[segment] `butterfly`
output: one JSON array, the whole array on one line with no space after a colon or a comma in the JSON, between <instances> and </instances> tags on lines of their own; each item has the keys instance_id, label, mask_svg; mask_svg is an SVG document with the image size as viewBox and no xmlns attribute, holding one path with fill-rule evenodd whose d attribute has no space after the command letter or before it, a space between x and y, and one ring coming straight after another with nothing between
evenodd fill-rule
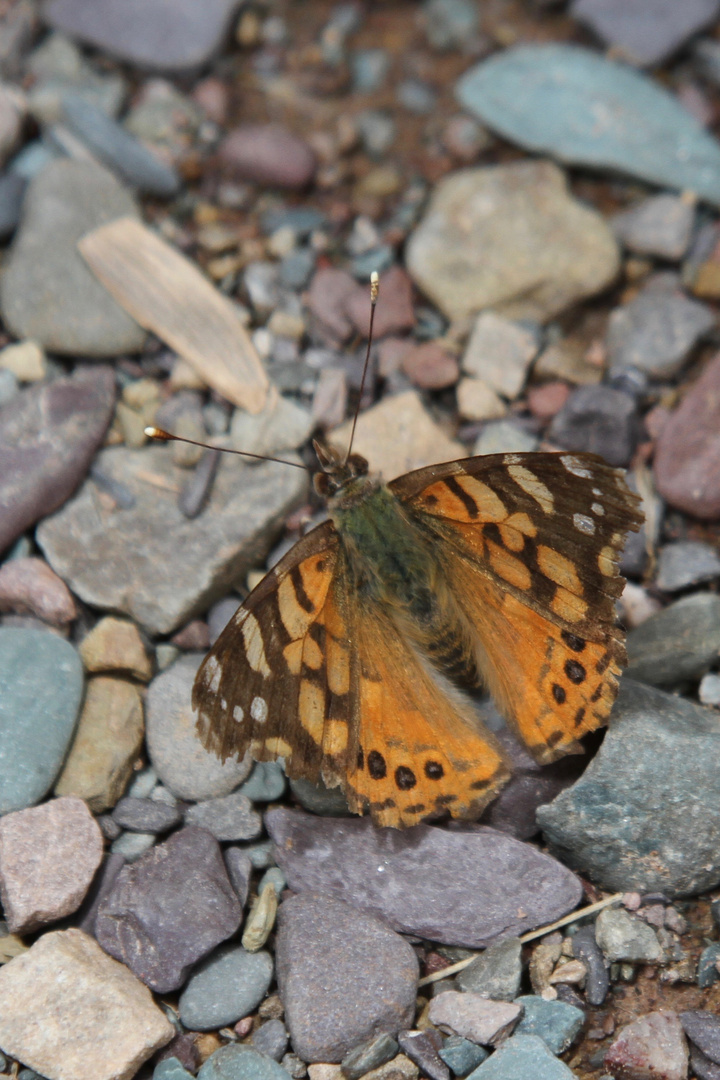
<instances>
[{"instance_id":1,"label":"butterfly","mask_svg":"<svg viewBox=\"0 0 720 1080\"><path fill-rule=\"evenodd\" d=\"M288 775L343 788L352 812L370 813L377 826L406 827L443 812L459 818L476 818L510 776L508 760L495 737L481 725L467 692L483 686L489 690L512 728L541 764L581 749L581 737L607 722L625 655L622 631L615 625L615 601L624 586L617 565L627 533L640 527L638 501L619 472L595 455L541 452L480 456L421 468L385 484L369 473L367 460L355 453L344 455L315 443L321 468L314 478L315 490L326 498L329 518L302 538L250 593L200 666L192 694L202 744L223 759L249 751L257 761L283 759Z\"/></svg>"}]
</instances>

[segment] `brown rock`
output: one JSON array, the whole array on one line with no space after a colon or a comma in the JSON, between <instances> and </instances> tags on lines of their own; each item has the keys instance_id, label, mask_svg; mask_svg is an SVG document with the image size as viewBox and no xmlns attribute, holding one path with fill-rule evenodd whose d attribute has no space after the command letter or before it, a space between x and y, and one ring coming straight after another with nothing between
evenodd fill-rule
<instances>
[{"instance_id":1,"label":"brown rock","mask_svg":"<svg viewBox=\"0 0 720 1080\"><path fill-rule=\"evenodd\" d=\"M514 1002L495 1001L473 992L444 991L431 1001L429 1015L430 1022L442 1029L482 1045L494 1045L502 1041L517 1023L522 1013L522 1006Z\"/></svg>"},{"instance_id":2,"label":"brown rock","mask_svg":"<svg viewBox=\"0 0 720 1080\"><path fill-rule=\"evenodd\" d=\"M56 796L75 795L85 800L92 811L98 813L114 806L126 787L142 744L144 729L142 700L137 687L123 680L99 676L89 682L77 732L67 760L55 788Z\"/></svg>"},{"instance_id":3,"label":"brown rock","mask_svg":"<svg viewBox=\"0 0 720 1080\"><path fill-rule=\"evenodd\" d=\"M28 557L10 560L0 566L0 611L22 614L31 614L53 625L65 625L77 618L77 610L72 596L66 585L41 558Z\"/></svg>"},{"instance_id":4,"label":"brown rock","mask_svg":"<svg viewBox=\"0 0 720 1080\"><path fill-rule=\"evenodd\" d=\"M422 389L438 390L454 385L459 378L459 367L457 359L446 351L438 342L430 341L415 346L405 353L402 359L402 369L414 385Z\"/></svg>"},{"instance_id":5,"label":"brown rock","mask_svg":"<svg viewBox=\"0 0 720 1080\"><path fill-rule=\"evenodd\" d=\"M132 621L108 616L99 621L82 641L79 650L86 671L93 674L107 672L127 674L143 682L148 682L152 674L152 665L137 627Z\"/></svg>"},{"instance_id":6,"label":"brown rock","mask_svg":"<svg viewBox=\"0 0 720 1080\"><path fill-rule=\"evenodd\" d=\"M688 1050L681 1023L676 1013L670 1010L659 1010L643 1016L622 1028L605 1055L604 1064L618 1080L686 1080L688 1073Z\"/></svg>"},{"instance_id":7,"label":"brown rock","mask_svg":"<svg viewBox=\"0 0 720 1080\"><path fill-rule=\"evenodd\" d=\"M260 184L292 189L304 188L312 181L317 164L314 152L308 144L281 126L273 124L267 125L244 124L233 130L222 143L218 152L219 160L236 179L251 181Z\"/></svg>"},{"instance_id":8,"label":"brown rock","mask_svg":"<svg viewBox=\"0 0 720 1080\"><path fill-rule=\"evenodd\" d=\"M313 276L307 296L308 306L312 314L336 343L340 344L348 339L353 330L353 324L347 312L349 301L358 288L358 284L350 274L343 270L332 268L321 268Z\"/></svg>"},{"instance_id":9,"label":"brown rock","mask_svg":"<svg viewBox=\"0 0 720 1080\"><path fill-rule=\"evenodd\" d=\"M566 382L555 381L531 387L528 392L528 405L532 414L540 420L550 420L560 411L567 401L570 394L570 388Z\"/></svg>"},{"instance_id":10,"label":"brown rock","mask_svg":"<svg viewBox=\"0 0 720 1080\"><path fill-rule=\"evenodd\" d=\"M110 958L93 939L77 929L45 933L27 952L0 968L0 1043L4 1051L51 1080L130 1080L146 1060L173 1037L174 1029L154 1002L149 990L122 964Z\"/></svg>"},{"instance_id":11,"label":"brown rock","mask_svg":"<svg viewBox=\"0 0 720 1080\"><path fill-rule=\"evenodd\" d=\"M102 858L103 842L101 831L84 802L80 798L69 797L55 799L43 805L7 814L0 821L0 894L10 932L23 934L74 912L82 903Z\"/></svg>"},{"instance_id":12,"label":"brown rock","mask_svg":"<svg viewBox=\"0 0 720 1080\"><path fill-rule=\"evenodd\" d=\"M415 317L412 301L412 283L408 274L400 266L394 266L380 275L378 299L376 306L373 333L377 339L406 330L412 329L415 324ZM346 311L355 329L366 338L368 334L370 317L370 289L356 282L354 291L350 293L346 302Z\"/></svg>"},{"instance_id":13,"label":"brown rock","mask_svg":"<svg viewBox=\"0 0 720 1080\"><path fill-rule=\"evenodd\" d=\"M210 646L210 636L207 623L201 619L195 619L188 623L172 637L171 644L184 651L207 651Z\"/></svg>"},{"instance_id":14,"label":"brown rock","mask_svg":"<svg viewBox=\"0 0 720 1080\"><path fill-rule=\"evenodd\" d=\"M658 492L672 506L702 520L716 520L720 518L720 354L707 365L702 375L691 388L680 405L663 426L657 442L655 458L655 480Z\"/></svg>"}]
</instances>

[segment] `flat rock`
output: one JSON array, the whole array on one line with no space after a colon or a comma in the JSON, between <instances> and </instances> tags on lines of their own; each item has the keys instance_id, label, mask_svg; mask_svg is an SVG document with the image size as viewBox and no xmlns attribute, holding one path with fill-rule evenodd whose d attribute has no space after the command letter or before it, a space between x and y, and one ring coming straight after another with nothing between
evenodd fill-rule
<instances>
[{"instance_id":1,"label":"flat rock","mask_svg":"<svg viewBox=\"0 0 720 1080\"><path fill-rule=\"evenodd\" d=\"M251 1046L231 1043L215 1051L204 1063L197 1074L198 1080L287 1080L288 1073L283 1067Z\"/></svg>"},{"instance_id":2,"label":"flat rock","mask_svg":"<svg viewBox=\"0 0 720 1080\"><path fill-rule=\"evenodd\" d=\"M620 266L616 240L600 215L570 196L563 173L550 162L521 162L512 164L464 170L443 179L436 185L426 214L409 239L406 251L407 268L422 291L451 319L463 319L488 307L511 318L544 322L581 299L602 291L615 277Z\"/></svg>"},{"instance_id":3,"label":"flat rock","mask_svg":"<svg viewBox=\"0 0 720 1080\"><path fill-rule=\"evenodd\" d=\"M369 1072L391 1061L398 1054L399 1046L395 1038L386 1033L373 1037L352 1049L342 1060L341 1065L342 1075L348 1080L358 1080Z\"/></svg>"},{"instance_id":4,"label":"flat rock","mask_svg":"<svg viewBox=\"0 0 720 1080\"><path fill-rule=\"evenodd\" d=\"M127 674L140 681L147 682L152 674L152 665L145 646L137 627L128 620L107 616L99 621L83 639L79 647L79 651L86 671L93 673L102 673Z\"/></svg>"},{"instance_id":5,"label":"flat rock","mask_svg":"<svg viewBox=\"0 0 720 1080\"><path fill-rule=\"evenodd\" d=\"M631 678L650 685L672 687L685 681L698 679L711 667L720 649L720 598L712 593L697 593L678 600L662 610L650 616L628 633L628 674Z\"/></svg>"},{"instance_id":6,"label":"flat rock","mask_svg":"<svg viewBox=\"0 0 720 1080\"><path fill-rule=\"evenodd\" d=\"M252 1044L259 1051L277 1061L281 1061L288 1048L289 1040L289 1034L283 1022L277 1018L271 1018L252 1033Z\"/></svg>"},{"instance_id":7,"label":"flat rock","mask_svg":"<svg viewBox=\"0 0 720 1080\"><path fill-rule=\"evenodd\" d=\"M620 908L607 908L599 913L595 926L595 935L597 943L610 962L651 963L660 961L663 954L657 935L652 926L638 917Z\"/></svg>"},{"instance_id":8,"label":"flat rock","mask_svg":"<svg viewBox=\"0 0 720 1080\"><path fill-rule=\"evenodd\" d=\"M512 937L490 945L486 950L475 958L470 965L458 973L455 979L457 986L464 992L470 991L498 1001L513 1001L518 995L522 973L521 946L519 938Z\"/></svg>"},{"instance_id":9,"label":"flat rock","mask_svg":"<svg viewBox=\"0 0 720 1080\"><path fill-rule=\"evenodd\" d=\"M531 1077L535 1080L576 1080L576 1075L551 1052L539 1036L516 1034L509 1039L471 1074L473 1080L526 1080Z\"/></svg>"},{"instance_id":10,"label":"flat rock","mask_svg":"<svg viewBox=\"0 0 720 1080\"><path fill-rule=\"evenodd\" d=\"M679 1019L686 1035L702 1052L711 1061L716 1064L720 1064L720 1018L713 1012L702 1010L690 1010L680 1013Z\"/></svg>"},{"instance_id":11,"label":"flat rock","mask_svg":"<svg viewBox=\"0 0 720 1080\"><path fill-rule=\"evenodd\" d=\"M115 301L94 276L77 250L77 242L86 232L120 217L138 217L138 210L128 191L105 168L86 161L61 160L50 164L30 182L23 206L23 215L0 286L0 308L5 323L17 338L33 338L51 352L93 358L114 357L121 353L140 351L147 334Z\"/></svg>"},{"instance_id":12,"label":"flat rock","mask_svg":"<svg viewBox=\"0 0 720 1080\"><path fill-rule=\"evenodd\" d=\"M510 400L514 400L522 390L530 364L538 351L538 337L528 329L490 310L479 315L472 329L462 360L463 370L481 380L499 394Z\"/></svg>"},{"instance_id":13,"label":"flat rock","mask_svg":"<svg viewBox=\"0 0 720 1080\"><path fill-rule=\"evenodd\" d=\"M61 626L73 621L77 616L77 609L71 594L64 583L43 560L33 557L22 557L9 560L0 565L0 611L30 614L50 624Z\"/></svg>"},{"instance_id":14,"label":"flat rock","mask_svg":"<svg viewBox=\"0 0 720 1080\"><path fill-rule=\"evenodd\" d=\"M23 809L41 800L51 788L61 768L71 742L83 693L83 672L78 654L71 644L49 631L18 628L0 628L0 814Z\"/></svg>"},{"instance_id":15,"label":"flat rock","mask_svg":"<svg viewBox=\"0 0 720 1080\"><path fill-rule=\"evenodd\" d=\"M197 654L191 654L181 658L152 681L146 697L147 721L147 745L150 759L160 779L180 799L198 801L230 794L248 775L252 766L249 756L243 759L232 756L223 762L213 753L204 749L196 733L197 715L191 705L191 694L196 672L202 657Z\"/></svg>"},{"instance_id":16,"label":"flat rock","mask_svg":"<svg viewBox=\"0 0 720 1080\"><path fill-rule=\"evenodd\" d=\"M310 892L286 901L280 906L276 953L277 979L294 1050L304 1061L339 1062L355 1046L374 1035L385 1033L394 1034L410 1026L414 1014L418 969L417 959L410 945L373 915L361 912L331 896Z\"/></svg>"},{"instance_id":17,"label":"flat rock","mask_svg":"<svg viewBox=\"0 0 720 1080\"><path fill-rule=\"evenodd\" d=\"M629 464L637 439L637 427L636 402L631 396L618 389L604 385L579 387L571 393L566 403L553 419L548 430L548 439L557 446L577 452L589 452L599 454L610 464L616 466L625 466Z\"/></svg>"},{"instance_id":18,"label":"flat rock","mask_svg":"<svg viewBox=\"0 0 720 1080\"><path fill-rule=\"evenodd\" d=\"M316 818L301 812L277 809L265 813L265 825L276 845L276 859L293 891L320 890L383 918L396 930L449 944L483 947L500 935L515 936L553 921L572 910L581 899L580 881L564 867L535 848L486 827L472 826L453 832L422 824L402 831L374 828L369 820Z\"/></svg>"},{"instance_id":19,"label":"flat rock","mask_svg":"<svg viewBox=\"0 0 720 1080\"><path fill-rule=\"evenodd\" d=\"M4 550L28 528L63 504L76 488L85 475L95 452L101 444L112 416L115 398L114 376L110 368L78 368L73 375L23 390L12 399L11 406L0 410L0 504L4 507L0 525L0 551Z\"/></svg>"},{"instance_id":20,"label":"flat rock","mask_svg":"<svg viewBox=\"0 0 720 1080\"><path fill-rule=\"evenodd\" d=\"M575 1040L583 1027L585 1015L582 1010L559 1000L550 1001L535 995L524 995L516 998L516 1004L521 1005L523 1009L523 1014L516 1030L518 1034L539 1036L551 1052L558 1055L564 1052Z\"/></svg>"},{"instance_id":21,"label":"flat rock","mask_svg":"<svg viewBox=\"0 0 720 1080\"><path fill-rule=\"evenodd\" d=\"M659 494L673 507L700 519L713 521L720 518L720 356L715 356L690 388L663 427L657 441L654 463L655 482Z\"/></svg>"},{"instance_id":22,"label":"flat rock","mask_svg":"<svg viewBox=\"0 0 720 1080\"><path fill-rule=\"evenodd\" d=\"M613 216L610 223L616 236L626 248L636 254L654 256L671 261L677 261L683 258L689 246L695 217L694 199L665 193L648 197Z\"/></svg>"},{"instance_id":23,"label":"flat rock","mask_svg":"<svg viewBox=\"0 0 720 1080\"><path fill-rule=\"evenodd\" d=\"M117 802L112 814L112 818L119 827L135 832L141 832L164 833L175 827L182 819L181 811L177 806L149 798L124 797Z\"/></svg>"},{"instance_id":24,"label":"flat rock","mask_svg":"<svg viewBox=\"0 0 720 1080\"><path fill-rule=\"evenodd\" d=\"M241 917L241 906L226 873L218 843L205 829L186 827L121 870L97 914L95 932L98 941L107 952L121 960L144 982L158 993L167 993L183 985L191 967L237 930Z\"/></svg>"},{"instance_id":25,"label":"flat rock","mask_svg":"<svg viewBox=\"0 0 720 1080\"><path fill-rule=\"evenodd\" d=\"M603 744L578 782L536 813L550 846L565 862L610 891L662 892L669 896L695 894L716 886L720 879L717 838L720 827L718 780L715 764L720 747L720 720L714 712L624 677ZM658 791L657 776L663 775L662 792Z\"/></svg>"},{"instance_id":26,"label":"flat rock","mask_svg":"<svg viewBox=\"0 0 720 1080\"><path fill-rule=\"evenodd\" d=\"M262 832L262 820L259 814L253 810L251 800L245 795L238 791L225 796L204 801L188 808L185 814L185 824L201 826L206 829L220 841L235 841L256 839Z\"/></svg>"},{"instance_id":27,"label":"flat rock","mask_svg":"<svg viewBox=\"0 0 720 1080\"><path fill-rule=\"evenodd\" d=\"M667 59L690 38L717 18L720 8L719 0L689 0L679 5L659 0L644 0L638 4L628 4L618 0L575 0L571 7L571 15L591 29L610 47L632 64L655 65Z\"/></svg>"},{"instance_id":28,"label":"flat rock","mask_svg":"<svg viewBox=\"0 0 720 1080\"><path fill-rule=\"evenodd\" d=\"M251 1015L264 998L273 977L273 959L267 951L250 952L238 945L229 945L216 950L193 972L179 1000L179 1012L182 1023L189 1030L213 1030L231 1025L243 1017Z\"/></svg>"},{"instance_id":29,"label":"flat rock","mask_svg":"<svg viewBox=\"0 0 720 1080\"><path fill-rule=\"evenodd\" d=\"M502 453L519 453L530 452L538 449L540 439L511 419L503 419L484 424L473 448L473 455L480 455Z\"/></svg>"},{"instance_id":30,"label":"flat rock","mask_svg":"<svg viewBox=\"0 0 720 1080\"><path fill-rule=\"evenodd\" d=\"M169 72L192 71L202 66L221 48L241 0L207 0L200 9L194 0L129 0L50 0L44 10L44 19L50 26L101 50L122 61L144 68Z\"/></svg>"},{"instance_id":31,"label":"flat rock","mask_svg":"<svg viewBox=\"0 0 720 1080\"><path fill-rule=\"evenodd\" d=\"M499 1002L471 992L444 991L432 999L428 1015L431 1023L444 1030L483 1045L494 1045L503 1041L515 1027L522 1014L522 1006L513 1002Z\"/></svg>"},{"instance_id":32,"label":"flat rock","mask_svg":"<svg viewBox=\"0 0 720 1080\"><path fill-rule=\"evenodd\" d=\"M606 58L586 48L564 44L521 45L499 52L470 69L458 82L457 95L463 107L502 136L532 152L547 153L566 163L611 169L666 188L692 191L712 204L720 204L720 145L661 84L624 64ZM606 118L602 126L596 123L598 114Z\"/></svg>"},{"instance_id":33,"label":"flat rock","mask_svg":"<svg viewBox=\"0 0 720 1080\"><path fill-rule=\"evenodd\" d=\"M102 858L103 841L100 829L82 799L69 797L51 800L41 806L13 812L0 819L0 895L10 933L24 934L72 913L81 905Z\"/></svg>"},{"instance_id":34,"label":"flat rock","mask_svg":"<svg viewBox=\"0 0 720 1080\"><path fill-rule=\"evenodd\" d=\"M429 341L410 346L403 355L401 363L402 370L414 386L428 390L438 390L452 386L458 381L459 369L457 359L446 350L440 342Z\"/></svg>"},{"instance_id":35,"label":"flat rock","mask_svg":"<svg viewBox=\"0 0 720 1080\"><path fill-rule=\"evenodd\" d=\"M468 1075L488 1057L488 1051L474 1043L458 1036L450 1036L444 1041L444 1046L439 1052L439 1056L448 1066L455 1076L464 1077Z\"/></svg>"},{"instance_id":36,"label":"flat rock","mask_svg":"<svg viewBox=\"0 0 720 1080\"><path fill-rule=\"evenodd\" d=\"M127 613L153 634L172 633L227 592L231 584L242 579L267 550L275 532L307 488L305 473L266 461L251 467L229 454L220 462L211 495L201 516L191 521L182 514L177 497L185 478L167 446L148 446L137 451L115 446L99 453L92 473L106 486L116 484L131 497L122 504L109 505L94 478L87 481L73 500L38 530L38 540L50 564L82 600L100 609ZM127 552L133 550L133 574L127 574Z\"/></svg>"},{"instance_id":37,"label":"flat rock","mask_svg":"<svg viewBox=\"0 0 720 1080\"><path fill-rule=\"evenodd\" d=\"M656 577L656 585L665 592L675 592L696 584L717 579L720 575L720 557L714 547L704 542L686 540L663 545L659 550Z\"/></svg>"},{"instance_id":38,"label":"flat rock","mask_svg":"<svg viewBox=\"0 0 720 1080\"><path fill-rule=\"evenodd\" d=\"M606 342L610 372L614 376L632 366L657 379L668 379L679 371L695 346L716 324L715 314L704 304L673 291L647 289L627 304L614 310L610 317Z\"/></svg>"},{"instance_id":39,"label":"flat rock","mask_svg":"<svg viewBox=\"0 0 720 1080\"><path fill-rule=\"evenodd\" d=\"M477 378L464 377L459 380L456 391L457 405L460 415L469 420L493 420L502 418L506 415L507 407L505 403L493 389Z\"/></svg>"},{"instance_id":40,"label":"flat rock","mask_svg":"<svg viewBox=\"0 0 720 1080\"><path fill-rule=\"evenodd\" d=\"M0 1047L49 1080L132 1080L142 1064L173 1037L174 1029L153 1000L149 991L129 970L106 955L91 937L76 929L48 933L40 937L29 950L0 968Z\"/></svg>"},{"instance_id":41,"label":"flat rock","mask_svg":"<svg viewBox=\"0 0 720 1080\"><path fill-rule=\"evenodd\" d=\"M400 1047L411 1061L415 1063L425 1076L432 1080L450 1080L450 1071L448 1067L439 1056L439 1051L443 1045L443 1040L439 1032L430 1030L414 1030L399 1033L398 1040Z\"/></svg>"},{"instance_id":42,"label":"flat rock","mask_svg":"<svg viewBox=\"0 0 720 1080\"><path fill-rule=\"evenodd\" d=\"M685 1080L688 1074L688 1049L683 1034L683 1029L676 1013L670 1010L658 1010L644 1015L622 1028L613 1041L605 1056L604 1064L616 1076L625 1080Z\"/></svg>"},{"instance_id":43,"label":"flat rock","mask_svg":"<svg viewBox=\"0 0 720 1080\"><path fill-rule=\"evenodd\" d=\"M99 676L89 681L76 734L62 772L56 783L55 792L58 796L74 795L84 799L93 812L98 813L114 806L126 787L143 744L144 727L142 698L137 686L125 680Z\"/></svg>"}]
</instances>

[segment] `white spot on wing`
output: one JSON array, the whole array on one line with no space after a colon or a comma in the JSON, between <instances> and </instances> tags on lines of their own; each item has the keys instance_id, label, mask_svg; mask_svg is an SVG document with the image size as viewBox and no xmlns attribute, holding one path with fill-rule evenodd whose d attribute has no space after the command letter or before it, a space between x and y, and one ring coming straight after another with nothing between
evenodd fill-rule
<instances>
[{"instance_id":1,"label":"white spot on wing","mask_svg":"<svg viewBox=\"0 0 720 1080\"><path fill-rule=\"evenodd\" d=\"M214 694L218 692L222 673L222 669L216 657L210 655L207 660L205 666L204 679L205 683L209 691Z\"/></svg>"},{"instance_id":2,"label":"white spot on wing","mask_svg":"<svg viewBox=\"0 0 720 1080\"><path fill-rule=\"evenodd\" d=\"M599 503L596 502L592 504L591 509L594 514L598 516L604 516L605 512L604 507Z\"/></svg>"},{"instance_id":3,"label":"white spot on wing","mask_svg":"<svg viewBox=\"0 0 720 1080\"><path fill-rule=\"evenodd\" d=\"M560 455L560 459L566 470L577 477L589 479L593 476L591 472L583 463L583 462L572 455Z\"/></svg>"},{"instance_id":4,"label":"white spot on wing","mask_svg":"<svg viewBox=\"0 0 720 1080\"><path fill-rule=\"evenodd\" d=\"M589 516L577 513L573 517L573 523L578 530L588 535L593 535L596 527L595 524Z\"/></svg>"},{"instance_id":5,"label":"white spot on wing","mask_svg":"<svg viewBox=\"0 0 720 1080\"><path fill-rule=\"evenodd\" d=\"M513 453L506 453L503 458L503 462L505 466L521 464L520 463L522 459L519 454Z\"/></svg>"},{"instance_id":6,"label":"white spot on wing","mask_svg":"<svg viewBox=\"0 0 720 1080\"><path fill-rule=\"evenodd\" d=\"M233 718L237 723L241 723L244 718L244 711L240 705L234 707L233 712Z\"/></svg>"},{"instance_id":7,"label":"white spot on wing","mask_svg":"<svg viewBox=\"0 0 720 1080\"><path fill-rule=\"evenodd\" d=\"M250 710L251 716L256 723L263 723L267 720L268 711L267 704L264 698L257 696L253 698Z\"/></svg>"}]
</instances>

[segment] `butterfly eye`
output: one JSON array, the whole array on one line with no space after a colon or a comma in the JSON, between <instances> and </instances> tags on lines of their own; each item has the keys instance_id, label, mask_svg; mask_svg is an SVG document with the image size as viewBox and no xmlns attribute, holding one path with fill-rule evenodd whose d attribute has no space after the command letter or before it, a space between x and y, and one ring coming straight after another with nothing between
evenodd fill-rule
<instances>
[{"instance_id":1,"label":"butterfly eye","mask_svg":"<svg viewBox=\"0 0 720 1080\"><path fill-rule=\"evenodd\" d=\"M362 476L368 474L369 466L367 460L359 454L354 453L349 456L347 464L352 474L356 476Z\"/></svg>"},{"instance_id":2,"label":"butterfly eye","mask_svg":"<svg viewBox=\"0 0 720 1080\"><path fill-rule=\"evenodd\" d=\"M313 475L313 485L316 492L321 498L327 498L337 490L338 485L334 478L326 473L320 472Z\"/></svg>"}]
</instances>

